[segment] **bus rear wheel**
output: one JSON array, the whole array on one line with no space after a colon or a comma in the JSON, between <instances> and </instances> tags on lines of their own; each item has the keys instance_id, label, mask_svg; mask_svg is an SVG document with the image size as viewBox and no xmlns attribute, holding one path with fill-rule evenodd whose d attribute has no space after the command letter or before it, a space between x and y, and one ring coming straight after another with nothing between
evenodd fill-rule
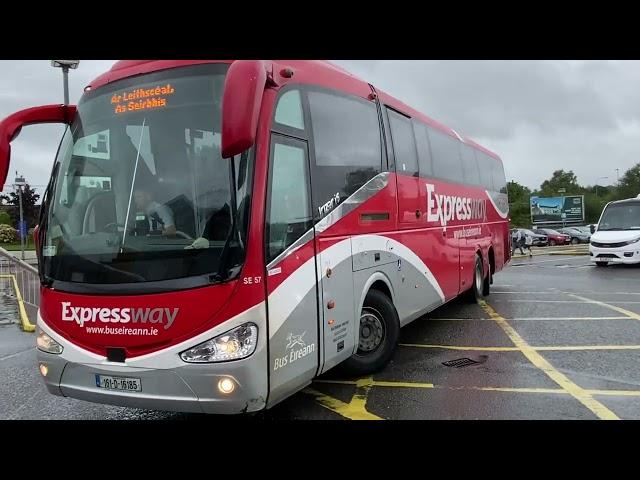
<instances>
[{"instance_id":1,"label":"bus rear wheel","mask_svg":"<svg viewBox=\"0 0 640 480\"><path fill-rule=\"evenodd\" d=\"M342 363L341 369L346 375L359 376L374 373L386 365L395 351L398 340L400 327L398 314L391 300L383 293L377 290L370 290L367 294L361 312L359 327L359 340L357 352Z\"/></svg>"},{"instance_id":2,"label":"bus rear wheel","mask_svg":"<svg viewBox=\"0 0 640 480\"><path fill-rule=\"evenodd\" d=\"M464 296L467 301L471 303L475 303L489 293L490 274L484 279L484 269L482 260L480 255L476 254L475 261L472 288L465 292Z\"/></svg>"}]
</instances>

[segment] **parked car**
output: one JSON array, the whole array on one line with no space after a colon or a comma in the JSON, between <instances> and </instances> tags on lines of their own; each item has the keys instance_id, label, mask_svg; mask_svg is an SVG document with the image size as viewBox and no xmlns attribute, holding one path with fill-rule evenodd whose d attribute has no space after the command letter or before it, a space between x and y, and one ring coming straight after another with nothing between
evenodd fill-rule
<instances>
[{"instance_id":1,"label":"parked car","mask_svg":"<svg viewBox=\"0 0 640 480\"><path fill-rule=\"evenodd\" d=\"M533 246L548 246L548 237L543 234L538 234L528 229L512 229L512 241L515 242L516 235L518 230L522 231L524 235L528 235L531 236Z\"/></svg>"},{"instance_id":2,"label":"parked car","mask_svg":"<svg viewBox=\"0 0 640 480\"><path fill-rule=\"evenodd\" d=\"M559 232L566 234L571 236L571 244L589 243L591 235L591 233L581 230L577 227L567 227L559 229Z\"/></svg>"},{"instance_id":3,"label":"parked car","mask_svg":"<svg viewBox=\"0 0 640 480\"><path fill-rule=\"evenodd\" d=\"M570 244L571 240L571 236L566 234L561 233L555 230L547 228L539 228L532 231L537 234L546 235L550 246Z\"/></svg>"},{"instance_id":4,"label":"parked car","mask_svg":"<svg viewBox=\"0 0 640 480\"><path fill-rule=\"evenodd\" d=\"M589 235L591 235L592 234L591 229L591 225L585 225L587 226L582 226L574 227L581 231ZM594 224L594 230L595 228L596 224L595 226Z\"/></svg>"}]
</instances>

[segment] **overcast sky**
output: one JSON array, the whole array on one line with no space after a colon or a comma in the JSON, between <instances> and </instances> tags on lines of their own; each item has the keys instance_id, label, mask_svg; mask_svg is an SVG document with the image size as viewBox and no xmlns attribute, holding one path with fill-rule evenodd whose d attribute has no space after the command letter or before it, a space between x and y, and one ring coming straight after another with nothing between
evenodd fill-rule
<instances>
[{"instance_id":1,"label":"overcast sky","mask_svg":"<svg viewBox=\"0 0 640 480\"><path fill-rule=\"evenodd\" d=\"M557 169L574 170L581 184L615 184L617 167L621 175L640 160L640 61L353 61L334 61L379 88L499 154L504 161L507 178L535 189ZM19 109L37 105L62 102L62 72L51 67L49 61L6 61L0 61L0 119ZM9 182L17 168L32 185L46 185L62 132L60 125L40 125L25 128L13 145ZM79 69L70 72L70 101L76 104L86 84L110 68L114 61L81 60Z\"/></svg>"}]
</instances>

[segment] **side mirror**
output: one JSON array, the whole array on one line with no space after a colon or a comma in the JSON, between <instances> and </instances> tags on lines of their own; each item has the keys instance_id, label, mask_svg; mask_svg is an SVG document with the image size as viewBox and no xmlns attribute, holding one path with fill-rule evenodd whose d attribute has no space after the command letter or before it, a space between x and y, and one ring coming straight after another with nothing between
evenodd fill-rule
<instances>
[{"instance_id":1,"label":"side mirror","mask_svg":"<svg viewBox=\"0 0 640 480\"><path fill-rule=\"evenodd\" d=\"M595 233L596 229L595 225L591 224L593 225L590 225L590 230L591 234Z\"/></svg>"},{"instance_id":2,"label":"side mirror","mask_svg":"<svg viewBox=\"0 0 640 480\"><path fill-rule=\"evenodd\" d=\"M267 80L267 72L265 63L261 61L238 60L233 62L229 68L225 80L222 105L221 154L223 158L230 158L243 152L254 145L255 141L262 98Z\"/></svg>"},{"instance_id":3,"label":"side mirror","mask_svg":"<svg viewBox=\"0 0 640 480\"><path fill-rule=\"evenodd\" d=\"M47 105L45 106L34 107L19 111L5 118L0 124L0 185L4 186L7 177L10 161L10 156L11 150L10 143L17 137L24 126L43 123L58 123L71 124L75 117L76 111L76 107L71 105Z\"/></svg>"}]
</instances>

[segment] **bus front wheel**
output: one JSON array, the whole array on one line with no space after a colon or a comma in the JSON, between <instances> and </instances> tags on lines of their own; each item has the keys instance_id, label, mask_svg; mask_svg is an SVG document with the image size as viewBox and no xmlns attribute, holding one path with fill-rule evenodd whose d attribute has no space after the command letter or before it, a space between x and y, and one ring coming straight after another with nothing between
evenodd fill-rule
<instances>
[{"instance_id":1,"label":"bus front wheel","mask_svg":"<svg viewBox=\"0 0 640 480\"><path fill-rule=\"evenodd\" d=\"M398 341L400 327L398 314L391 300L383 293L377 290L370 290L367 294L361 312L359 327L359 340L357 352L342 363L342 369L345 374L355 376L367 375L378 371L387 364L394 352Z\"/></svg>"}]
</instances>

